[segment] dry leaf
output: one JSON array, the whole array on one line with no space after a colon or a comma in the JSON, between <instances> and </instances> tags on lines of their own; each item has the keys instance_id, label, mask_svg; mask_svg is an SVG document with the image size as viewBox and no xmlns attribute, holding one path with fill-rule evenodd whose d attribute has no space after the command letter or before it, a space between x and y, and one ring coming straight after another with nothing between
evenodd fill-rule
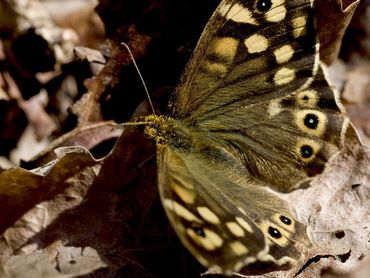
<instances>
[{"instance_id":1,"label":"dry leaf","mask_svg":"<svg viewBox=\"0 0 370 278\"><path fill-rule=\"evenodd\" d=\"M315 0L315 5L317 9L317 25L318 35L320 42L320 60L329 65L337 58L340 48L342 39L346 29L355 11L357 6L361 2L358 0L339 0L335 1L319 0Z\"/></svg>"},{"instance_id":2,"label":"dry leaf","mask_svg":"<svg viewBox=\"0 0 370 278\"><path fill-rule=\"evenodd\" d=\"M0 231L2 232L11 225L27 211L39 203L55 196L55 194L62 192L69 184L71 178L87 167L91 167L99 163L92 158L90 154L81 147L70 147L68 148L62 148L55 151L58 158L44 166L31 171L16 167L0 172Z\"/></svg>"},{"instance_id":3,"label":"dry leaf","mask_svg":"<svg viewBox=\"0 0 370 278\"><path fill-rule=\"evenodd\" d=\"M38 278L42 277L55 278L70 278L90 273L101 268L106 267L106 264L102 260L94 249L88 247L84 248L68 247L60 246L52 250L44 249L39 252L23 255L17 255L10 258L3 266L0 276L4 278L22 278L26 276L28 278Z\"/></svg>"},{"instance_id":4,"label":"dry leaf","mask_svg":"<svg viewBox=\"0 0 370 278\"><path fill-rule=\"evenodd\" d=\"M299 218L307 222L312 241L315 245L315 254L323 256L329 256L329 258L323 258L324 263L310 265L305 271L303 277L314 277L309 273L320 273L323 269L330 268L337 273L349 273L359 267L361 257L369 254L370 250L369 236L370 232L370 148L350 141L345 149L328 163L323 174L313 179L309 188L303 191L299 190L292 193L294 207ZM349 257L342 261L340 255L347 255Z\"/></svg>"},{"instance_id":5,"label":"dry leaf","mask_svg":"<svg viewBox=\"0 0 370 278\"><path fill-rule=\"evenodd\" d=\"M118 124L111 122L101 122L101 123L89 125L82 128L78 127L58 138L54 141L49 144L47 148L44 149L31 159L27 161L22 161L21 166L27 169L35 168L47 163L56 158L54 150L61 147L72 146L81 146L90 151L94 148L105 141L111 140L115 140L121 135L122 131L118 126ZM109 153L107 152L105 155Z\"/></svg>"}]
</instances>

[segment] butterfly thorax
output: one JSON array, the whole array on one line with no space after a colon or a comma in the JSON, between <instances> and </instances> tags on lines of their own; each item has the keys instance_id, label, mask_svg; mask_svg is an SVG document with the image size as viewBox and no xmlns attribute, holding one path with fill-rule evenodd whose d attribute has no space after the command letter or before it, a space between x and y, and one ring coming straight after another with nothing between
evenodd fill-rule
<instances>
[{"instance_id":1,"label":"butterfly thorax","mask_svg":"<svg viewBox=\"0 0 370 278\"><path fill-rule=\"evenodd\" d=\"M206 132L202 132L202 130L195 126L183 120L176 119L172 117L164 116L150 115L145 117L144 121L146 124L145 130L144 132L155 140L158 151L162 151L165 147L173 147L178 150L190 152L195 152L199 153L209 148L210 145L213 145L211 141L208 137Z\"/></svg>"}]
</instances>

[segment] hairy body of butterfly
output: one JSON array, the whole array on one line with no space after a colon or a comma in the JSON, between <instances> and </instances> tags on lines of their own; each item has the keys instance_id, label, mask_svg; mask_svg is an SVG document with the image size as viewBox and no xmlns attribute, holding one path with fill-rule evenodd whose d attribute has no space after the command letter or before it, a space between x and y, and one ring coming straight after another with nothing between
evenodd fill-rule
<instances>
[{"instance_id":1,"label":"hairy body of butterfly","mask_svg":"<svg viewBox=\"0 0 370 278\"><path fill-rule=\"evenodd\" d=\"M333 92L327 82L319 58L319 43L316 38L315 23L315 8L312 0L289 1L285 0L223 0L207 25L171 101L169 117L153 115L146 117L146 133L157 139L158 181L162 203L169 218L182 243L204 266L212 266L225 273L230 273L256 261L270 261L280 265L288 263L296 264L310 245L304 225L295 219L285 201L267 187L271 187L281 192L290 192L298 182L322 172L327 160L341 148L351 126L339 108Z\"/></svg>"}]
</instances>

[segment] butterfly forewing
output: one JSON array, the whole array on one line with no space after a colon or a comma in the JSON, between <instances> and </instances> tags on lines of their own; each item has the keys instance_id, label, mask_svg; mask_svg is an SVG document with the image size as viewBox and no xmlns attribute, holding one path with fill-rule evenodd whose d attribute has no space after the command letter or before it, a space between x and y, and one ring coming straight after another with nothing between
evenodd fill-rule
<instances>
[{"instance_id":1,"label":"butterfly forewing","mask_svg":"<svg viewBox=\"0 0 370 278\"><path fill-rule=\"evenodd\" d=\"M315 31L313 33L314 19L314 12L311 1L306 0L294 1L274 0L244 1L226 0L221 3L207 25L184 75L182 83L178 86L172 106L174 114L181 118L190 117L196 122L202 121L203 117L211 117L219 114L218 110L225 111L225 107L230 110L236 107L278 97L297 89L306 83L314 74L318 61ZM271 8L258 10L259 3L265 3Z\"/></svg>"}]
</instances>

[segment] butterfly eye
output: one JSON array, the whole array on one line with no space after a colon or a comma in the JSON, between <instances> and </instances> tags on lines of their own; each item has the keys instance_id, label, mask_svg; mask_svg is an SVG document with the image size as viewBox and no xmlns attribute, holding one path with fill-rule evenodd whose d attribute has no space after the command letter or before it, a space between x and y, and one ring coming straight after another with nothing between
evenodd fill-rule
<instances>
[{"instance_id":1,"label":"butterfly eye","mask_svg":"<svg viewBox=\"0 0 370 278\"><path fill-rule=\"evenodd\" d=\"M310 113L305 116L304 121L305 126L311 129L316 129L318 125L319 121L318 116L314 114Z\"/></svg>"},{"instance_id":2,"label":"butterfly eye","mask_svg":"<svg viewBox=\"0 0 370 278\"><path fill-rule=\"evenodd\" d=\"M282 237L281 233L275 228L274 228L270 226L268 229L268 232L273 238L278 239Z\"/></svg>"},{"instance_id":3,"label":"butterfly eye","mask_svg":"<svg viewBox=\"0 0 370 278\"><path fill-rule=\"evenodd\" d=\"M256 3L256 8L259 12L263 13L269 11L272 5L272 4L271 0L258 0Z\"/></svg>"},{"instance_id":4,"label":"butterfly eye","mask_svg":"<svg viewBox=\"0 0 370 278\"><path fill-rule=\"evenodd\" d=\"M305 107L309 107L312 108L316 107L318 100L318 95L316 91L312 90L304 90L306 91L302 91L297 94L297 99L298 105Z\"/></svg>"},{"instance_id":5,"label":"butterfly eye","mask_svg":"<svg viewBox=\"0 0 370 278\"><path fill-rule=\"evenodd\" d=\"M292 220L287 217L286 217L282 215L278 218L282 221L281 222L287 225L291 225L292 221Z\"/></svg>"},{"instance_id":6,"label":"butterfly eye","mask_svg":"<svg viewBox=\"0 0 370 278\"><path fill-rule=\"evenodd\" d=\"M195 233L199 236L205 238L205 235L206 237L204 230L202 228L196 227L194 227L192 228Z\"/></svg>"},{"instance_id":7,"label":"butterfly eye","mask_svg":"<svg viewBox=\"0 0 370 278\"><path fill-rule=\"evenodd\" d=\"M309 163L313 161L316 156L317 153L319 153L321 145L317 141L307 138L301 138L297 143L296 148L296 152L298 156L299 159L304 163ZM308 132L306 131L309 130L313 130L306 127L304 128L308 129L304 131Z\"/></svg>"},{"instance_id":8,"label":"butterfly eye","mask_svg":"<svg viewBox=\"0 0 370 278\"><path fill-rule=\"evenodd\" d=\"M307 145L303 145L301 148L301 153L302 157L308 159L306 158L310 158L313 154L313 150L311 146Z\"/></svg>"}]
</instances>

